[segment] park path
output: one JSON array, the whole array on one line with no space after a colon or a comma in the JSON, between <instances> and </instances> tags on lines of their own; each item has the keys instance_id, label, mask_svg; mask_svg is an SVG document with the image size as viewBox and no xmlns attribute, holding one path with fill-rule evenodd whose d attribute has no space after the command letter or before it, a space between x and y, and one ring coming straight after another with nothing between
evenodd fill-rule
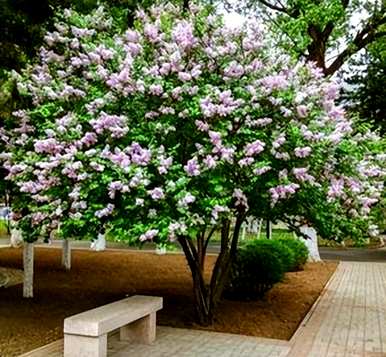
<instances>
[{"instance_id":1,"label":"park path","mask_svg":"<svg viewBox=\"0 0 386 357\"><path fill-rule=\"evenodd\" d=\"M290 341L284 341L194 330L178 329L166 327L159 327L157 339L153 345L147 346L120 342L115 335L109 341L109 357L147 356L152 357L237 357L241 356L250 357L354 357L386 357L386 263L341 262L332 278L325 288L321 296L310 311ZM57 341L52 344L22 356L26 357L57 357L62 356L62 341Z\"/></svg>"},{"instance_id":2,"label":"park path","mask_svg":"<svg viewBox=\"0 0 386 357\"><path fill-rule=\"evenodd\" d=\"M320 299L310 312L290 341L292 347L288 357L333 357L357 357L361 356L374 357L386 357L386 263L341 262Z\"/></svg>"}]
</instances>

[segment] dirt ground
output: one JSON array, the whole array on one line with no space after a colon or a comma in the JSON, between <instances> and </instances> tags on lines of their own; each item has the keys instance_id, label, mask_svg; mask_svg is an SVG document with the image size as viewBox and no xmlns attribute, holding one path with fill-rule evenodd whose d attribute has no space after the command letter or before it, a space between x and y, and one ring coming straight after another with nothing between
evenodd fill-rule
<instances>
[{"instance_id":1,"label":"dirt ground","mask_svg":"<svg viewBox=\"0 0 386 357\"><path fill-rule=\"evenodd\" d=\"M199 328L194 322L194 312L191 294L192 287L190 274L184 257L178 254L159 256L152 253L112 251L99 252L80 250L73 250L73 266L71 272L65 272L60 266L61 250L48 248L35 249L35 298L31 300L22 299L22 285L0 289L0 357L15 356L60 338L62 334L63 319L76 313L120 299L128 295L145 294L164 297L164 308L158 315L158 324L178 327ZM334 262L307 264L304 271L287 274L284 281L274 287L262 301L248 302L223 301L218 308L214 325L207 329L217 331L282 339L289 339L316 299L337 266ZM0 267L22 268L22 249L0 249ZM215 257L209 256L207 263L208 271L212 265Z\"/></svg>"}]
</instances>

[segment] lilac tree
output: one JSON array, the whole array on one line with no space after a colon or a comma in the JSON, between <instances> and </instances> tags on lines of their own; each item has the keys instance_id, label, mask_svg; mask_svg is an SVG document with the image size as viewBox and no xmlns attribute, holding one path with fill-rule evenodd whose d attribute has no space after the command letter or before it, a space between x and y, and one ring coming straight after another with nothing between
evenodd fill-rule
<instances>
[{"instance_id":1,"label":"lilac tree","mask_svg":"<svg viewBox=\"0 0 386 357\"><path fill-rule=\"evenodd\" d=\"M46 34L46 46L41 49L39 63L29 68L19 79L19 91L33 100L33 108L14 112L20 126L12 132L6 164L8 178L18 185L20 194L15 206L26 240L34 241L44 229L53 229L60 223L63 237L92 237L105 232L130 242L180 243L192 274L199 323L207 324L212 321L214 307L221 297L232 259L236 252L241 226L247 216L264 217L287 217L292 220L307 220L323 231L330 217L342 217L359 231L364 231L372 224L368 214L380 195L384 178L384 156L379 154L383 144L376 134L365 131L355 133L354 125L334 103L339 90L336 84L324 81L320 70L310 64L293 65L287 56L273 51L264 41L264 34L256 21L248 21L243 28L230 29L208 8L191 7L189 13L181 14L176 7L168 6L153 7L149 13L138 11L134 29L122 29L119 16L112 16L101 7L86 17L68 9L57 20L56 31ZM221 232L221 248L209 282L204 279L204 264L208 243L216 229ZM336 225L336 234L343 225Z\"/></svg>"}]
</instances>

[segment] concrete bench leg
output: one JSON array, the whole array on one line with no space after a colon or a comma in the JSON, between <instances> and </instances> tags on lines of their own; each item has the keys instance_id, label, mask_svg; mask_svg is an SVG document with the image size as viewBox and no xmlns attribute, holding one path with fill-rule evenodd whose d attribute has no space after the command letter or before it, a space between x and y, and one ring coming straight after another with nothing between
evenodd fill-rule
<instances>
[{"instance_id":1,"label":"concrete bench leg","mask_svg":"<svg viewBox=\"0 0 386 357\"><path fill-rule=\"evenodd\" d=\"M82 336L78 335L64 334L64 357L107 357L107 334L98 337Z\"/></svg>"},{"instance_id":2,"label":"concrete bench leg","mask_svg":"<svg viewBox=\"0 0 386 357\"><path fill-rule=\"evenodd\" d=\"M149 315L134 322L120 328L120 339L126 341L133 341L145 344L149 344L155 341L156 337L156 312L154 312Z\"/></svg>"}]
</instances>

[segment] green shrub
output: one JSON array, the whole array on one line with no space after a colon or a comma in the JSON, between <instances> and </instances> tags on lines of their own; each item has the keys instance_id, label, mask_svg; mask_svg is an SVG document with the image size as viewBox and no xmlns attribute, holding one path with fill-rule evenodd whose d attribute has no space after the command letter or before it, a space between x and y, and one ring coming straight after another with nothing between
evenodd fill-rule
<instances>
[{"instance_id":1,"label":"green shrub","mask_svg":"<svg viewBox=\"0 0 386 357\"><path fill-rule=\"evenodd\" d=\"M272 240L259 239L250 242L242 246L238 249L237 254L231 268L229 283L225 290L224 296L228 298L243 300L251 300L263 297L265 293L271 289L275 284L283 279L286 268L286 264L282 258L285 250L284 245L276 241Z\"/></svg>"},{"instance_id":2,"label":"green shrub","mask_svg":"<svg viewBox=\"0 0 386 357\"><path fill-rule=\"evenodd\" d=\"M288 271L295 271L302 270L304 266L307 261L309 253L305 243L298 239L294 238L279 238L275 240L279 241L279 242L292 250L294 259L292 266L289 267Z\"/></svg>"}]
</instances>

